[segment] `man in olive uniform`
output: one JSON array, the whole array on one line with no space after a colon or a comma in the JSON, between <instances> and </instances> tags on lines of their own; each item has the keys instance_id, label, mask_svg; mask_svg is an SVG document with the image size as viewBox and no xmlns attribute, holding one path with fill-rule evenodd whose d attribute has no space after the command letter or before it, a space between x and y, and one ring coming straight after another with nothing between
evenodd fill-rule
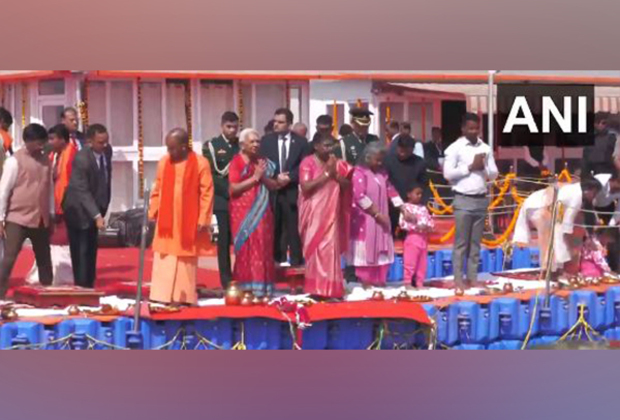
<instances>
[{"instance_id":1,"label":"man in olive uniform","mask_svg":"<svg viewBox=\"0 0 620 420\"><path fill-rule=\"evenodd\" d=\"M353 133L343 138L340 143L340 147L335 148L335 153L336 157L346 160L350 164L355 165L358 158L367 144L376 141L380 141L379 137L368 133L369 127L371 121L370 116L374 114L365 108L353 108L350 110L351 120L351 125L353 129Z\"/></svg>"},{"instance_id":2,"label":"man in olive uniform","mask_svg":"<svg viewBox=\"0 0 620 420\"><path fill-rule=\"evenodd\" d=\"M234 112L227 111L221 117L221 135L203 144L203 154L210 162L214 186L214 204L213 213L217 220L218 232L218 266L220 273L220 280L223 288L227 288L232 277L230 251L231 239L230 220L228 206L229 202L229 182L228 177L230 160L239 152L238 138L239 118Z\"/></svg>"}]
</instances>

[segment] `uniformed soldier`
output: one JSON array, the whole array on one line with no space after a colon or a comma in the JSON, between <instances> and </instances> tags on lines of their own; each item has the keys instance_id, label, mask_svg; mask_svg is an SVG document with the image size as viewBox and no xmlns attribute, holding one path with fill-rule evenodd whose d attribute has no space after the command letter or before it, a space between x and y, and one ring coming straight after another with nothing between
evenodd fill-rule
<instances>
[{"instance_id":1,"label":"uniformed soldier","mask_svg":"<svg viewBox=\"0 0 620 420\"><path fill-rule=\"evenodd\" d=\"M229 183L228 178L230 161L239 151L238 139L239 117L233 112L227 111L221 117L221 135L205 142L203 146L203 155L210 161L214 187L214 206L213 213L217 220L218 265L222 287L226 288L231 280L232 276L230 252L231 238L230 220L228 207L229 201Z\"/></svg>"},{"instance_id":2,"label":"uniformed soldier","mask_svg":"<svg viewBox=\"0 0 620 420\"><path fill-rule=\"evenodd\" d=\"M354 132L346 136L340 141L340 147L335 150L336 157L346 160L350 164L355 165L365 146L370 143L376 141L380 141L379 137L368 132L371 121L370 116L374 114L365 108L353 108L350 110L351 120L351 125Z\"/></svg>"}]
</instances>

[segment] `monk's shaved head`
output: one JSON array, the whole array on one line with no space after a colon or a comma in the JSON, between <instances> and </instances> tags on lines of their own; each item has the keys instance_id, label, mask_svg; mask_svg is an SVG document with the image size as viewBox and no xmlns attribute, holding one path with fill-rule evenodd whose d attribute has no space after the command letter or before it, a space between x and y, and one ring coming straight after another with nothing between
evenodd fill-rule
<instances>
[{"instance_id":1,"label":"monk's shaved head","mask_svg":"<svg viewBox=\"0 0 620 420\"><path fill-rule=\"evenodd\" d=\"M181 128L175 128L170 131L166 137L175 139L180 145L188 145L189 143L189 136L186 130Z\"/></svg>"},{"instance_id":2,"label":"monk's shaved head","mask_svg":"<svg viewBox=\"0 0 620 420\"><path fill-rule=\"evenodd\" d=\"M175 162L181 161L186 159L189 152L189 137L187 131L181 128L175 128L168 133L166 137L166 144L168 152L172 161Z\"/></svg>"}]
</instances>

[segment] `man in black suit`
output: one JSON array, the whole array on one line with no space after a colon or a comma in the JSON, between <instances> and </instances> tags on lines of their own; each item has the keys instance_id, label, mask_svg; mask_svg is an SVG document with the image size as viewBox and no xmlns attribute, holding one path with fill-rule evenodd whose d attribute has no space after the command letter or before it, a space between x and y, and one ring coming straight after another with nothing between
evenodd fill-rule
<instances>
[{"instance_id":1,"label":"man in black suit","mask_svg":"<svg viewBox=\"0 0 620 420\"><path fill-rule=\"evenodd\" d=\"M407 135L400 135L395 139L396 147L388 152L384 162L384 166L387 170L390 181L401 197L403 201L408 202L407 195L415 185L423 188L423 203L426 203L428 196L428 178L425 160L414 154L414 148L416 143L415 139ZM398 225L400 210L390 205L390 215L392 226L392 233L394 234Z\"/></svg>"},{"instance_id":2,"label":"man in black suit","mask_svg":"<svg viewBox=\"0 0 620 420\"><path fill-rule=\"evenodd\" d=\"M309 146L307 140L292 132L290 128L293 122L293 114L289 109L281 108L275 111L274 120L274 133L265 136L261 142L261 154L265 157L276 163L276 173L281 188L271 196L274 204L275 224L274 257L276 262L283 263L287 261L287 254L290 250L290 262L292 266L297 266L303 263L301 242L298 229L298 214L297 203L299 179L299 167L301 162L309 153Z\"/></svg>"},{"instance_id":3,"label":"man in black suit","mask_svg":"<svg viewBox=\"0 0 620 420\"><path fill-rule=\"evenodd\" d=\"M582 178L588 176L602 174L607 174L616 172L616 168L614 160L614 151L616 147L616 135L609 131L608 124L610 116L608 112L596 112L594 120L594 125L595 137L593 146L584 147L583 154L583 158L581 164L581 174Z\"/></svg>"},{"instance_id":4,"label":"man in black suit","mask_svg":"<svg viewBox=\"0 0 620 420\"><path fill-rule=\"evenodd\" d=\"M87 144L76 154L73 164L71 178L64 197L62 205L68 232L73 270L76 285L89 288L95 287L96 270L98 231L104 229L105 225L104 218L108 208L111 196L112 149L109 145L109 136L105 127L100 124L93 124L88 128L86 136Z\"/></svg>"},{"instance_id":5,"label":"man in black suit","mask_svg":"<svg viewBox=\"0 0 620 420\"><path fill-rule=\"evenodd\" d=\"M70 142L76 146L78 151L82 149L85 141L83 133L78 130L78 126L79 122L78 113L76 109L71 107L66 107L61 114L61 123L69 130L70 136Z\"/></svg>"},{"instance_id":6,"label":"man in black suit","mask_svg":"<svg viewBox=\"0 0 620 420\"><path fill-rule=\"evenodd\" d=\"M437 127L432 127L431 141L424 142L424 157L427 167L437 172L443 172L444 149L441 128Z\"/></svg>"}]
</instances>

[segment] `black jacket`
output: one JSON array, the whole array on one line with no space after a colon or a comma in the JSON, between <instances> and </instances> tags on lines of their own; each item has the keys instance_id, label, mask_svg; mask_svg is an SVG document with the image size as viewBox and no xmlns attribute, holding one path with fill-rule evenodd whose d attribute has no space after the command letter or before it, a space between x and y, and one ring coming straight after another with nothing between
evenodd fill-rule
<instances>
[{"instance_id":1,"label":"black jacket","mask_svg":"<svg viewBox=\"0 0 620 420\"><path fill-rule=\"evenodd\" d=\"M202 153L209 161L213 178L214 190L214 211L224 212L228 212L229 194L229 182L228 175L221 174L218 170L223 171L233 158L239 151L239 146L237 143L233 144L228 143L221 135L203 144ZM212 145L216 156L212 156L209 144Z\"/></svg>"},{"instance_id":2,"label":"black jacket","mask_svg":"<svg viewBox=\"0 0 620 420\"><path fill-rule=\"evenodd\" d=\"M111 197L112 153L112 148L108 147L104 153L107 170L107 183L102 183L99 176L99 167L91 147L87 145L77 153L73 162L71 178L63 199L62 207L64 212L64 218L67 225L76 229L88 229L94 222L95 216L99 214L104 217L108 209Z\"/></svg>"},{"instance_id":3,"label":"black jacket","mask_svg":"<svg viewBox=\"0 0 620 420\"><path fill-rule=\"evenodd\" d=\"M424 159L428 168L437 171L443 171L439 163L439 159L445 157L444 153L445 149L442 144L438 148L434 142L430 141L423 144L424 148Z\"/></svg>"},{"instance_id":4,"label":"black jacket","mask_svg":"<svg viewBox=\"0 0 620 420\"><path fill-rule=\"evenodd\" d=\"M288 149L287 161L284 168L280 168L278 144L279 135L275 133L264 136L261 141L260 154L264 157L272 161L276 166L276 176L283 172L288 172L290 177L291 181L286 187L278 191L278 194L284 194L290 203L296 203L298 194L299 176L299 169L301 162L310 152L308 141L306 139L291 132L291 143Z\"/></svg>"},{"instance_id":5,"label":"black jacket","mask_svg":"<svg viewBox=\"0 0 620 420\"><path fill-rule=\"evenodd\" d=\"M399 160L394 150L390 150L384 161L384 166L388 173L390 181L399 194L402 200L407 202L407 193L415 186L419 186L423 188L423 200L425 203L429 195L427 167L424 160L415 154L404 161Z\"/></svg>"},{"instance_id":6,"label":"black jacket","mask_svg":"<svg viewBox=\"0 0 620 420\"><path fill-rule=\"evenodd\" d=\"M597 135L594 141L594 145L584 148L581 170L582 170L582 176L588 176L592 173L595 175L603 173L615 173L615 168L613 154L615 149L616 137L613 133L606 133L601 135Z\"/></svg>"}]
</instances>

